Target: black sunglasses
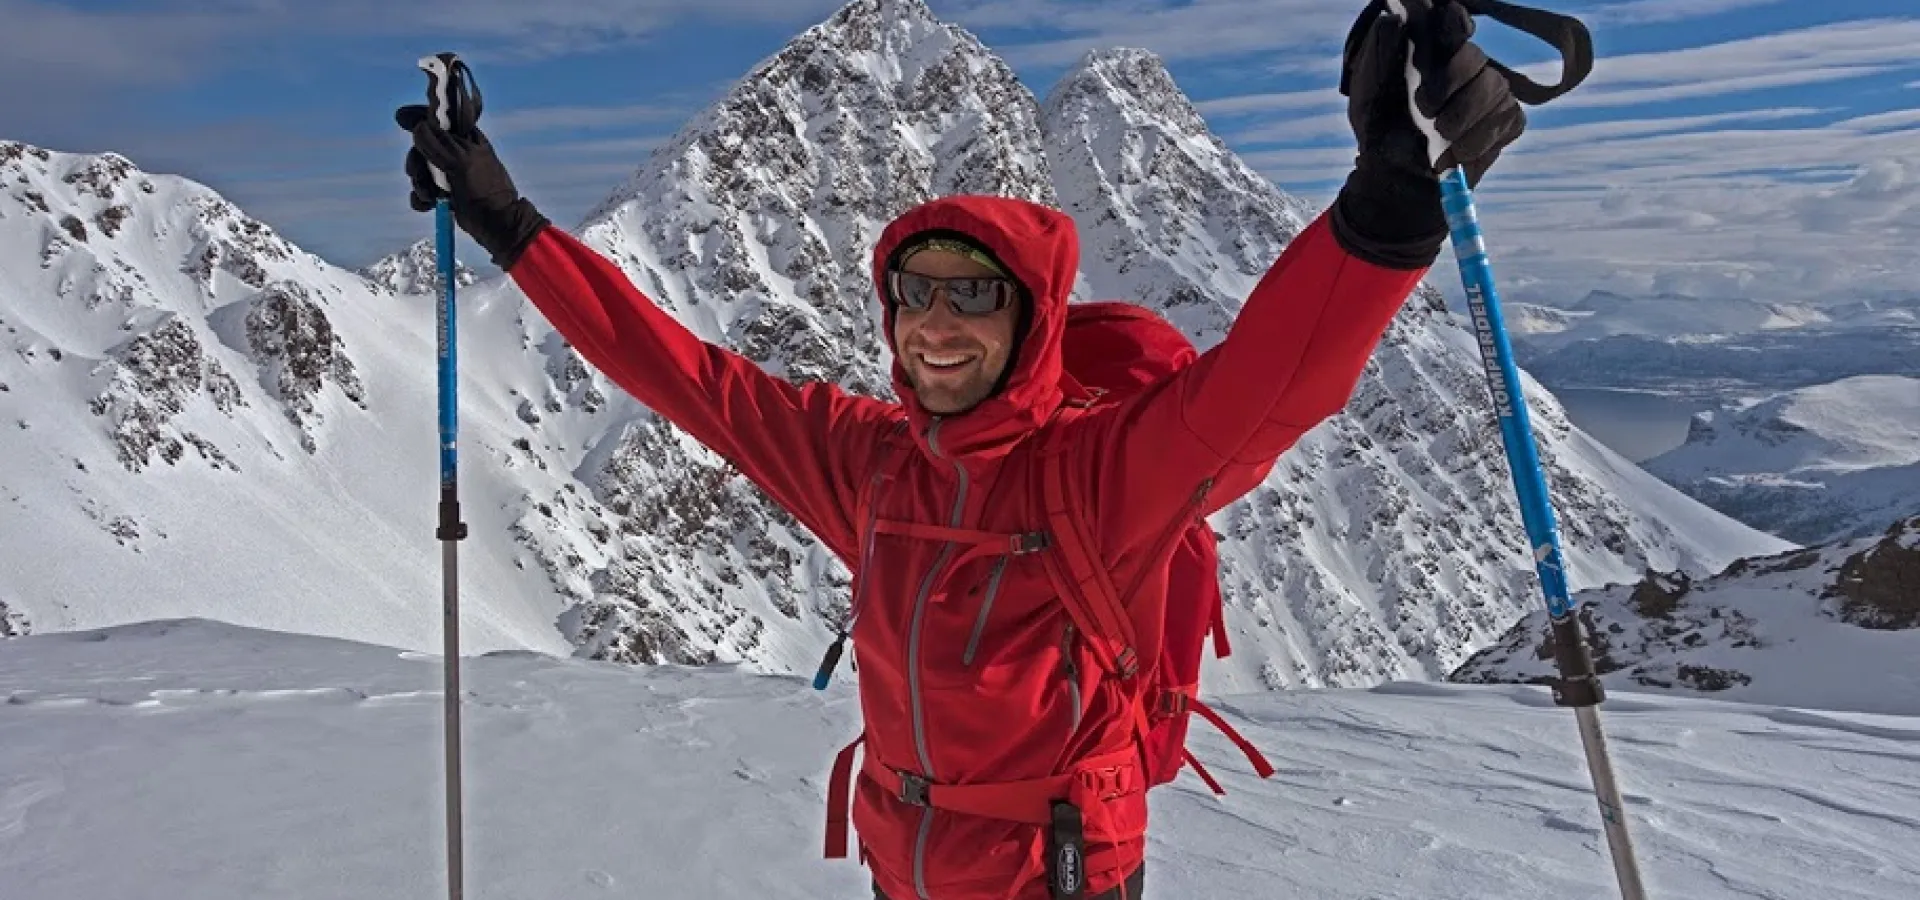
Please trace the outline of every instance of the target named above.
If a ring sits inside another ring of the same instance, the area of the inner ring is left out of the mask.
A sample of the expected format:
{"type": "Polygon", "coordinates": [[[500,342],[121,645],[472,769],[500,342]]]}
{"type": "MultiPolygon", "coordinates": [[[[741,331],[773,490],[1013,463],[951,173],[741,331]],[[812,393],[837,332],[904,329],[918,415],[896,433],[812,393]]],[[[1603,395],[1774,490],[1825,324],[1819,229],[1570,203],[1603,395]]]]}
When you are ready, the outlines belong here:
{"type": "Polygon", "coordinates": [[[893,302],[901,307],[918,312],[930,309],[937,289],[942,290],[947,298],[949,307],[959,316],[983,316],[990,315],[1010,305],[1018,295],[1018,287],[1012,280],[1000,277],[974,277],[940,278],[895,270],[888,272],[887,286],[889,295],[893,302]]]}

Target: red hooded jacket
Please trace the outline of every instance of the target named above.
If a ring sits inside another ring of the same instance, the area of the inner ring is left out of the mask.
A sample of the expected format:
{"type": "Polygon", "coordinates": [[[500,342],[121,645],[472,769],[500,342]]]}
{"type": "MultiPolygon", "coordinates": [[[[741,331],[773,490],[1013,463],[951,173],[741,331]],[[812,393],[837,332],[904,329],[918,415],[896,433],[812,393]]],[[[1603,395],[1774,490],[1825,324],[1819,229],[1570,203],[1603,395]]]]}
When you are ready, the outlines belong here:
{"type": "MultiPolygon", "coordinates": [[[[609,261],[554,227],[542,232],[509,273],[531,301],[589,362],[641,402],[732,462],[845,561],[855,578],[853,633],[868,763],[945,785],[995,784],[1036,779],[1131,758],[1134,734],[1131,707],[1101,677],[1038,564],[1023,556],[974,554],[956,567],[957,544],[872,530],[877,519],[1010,534],[1033,530],[1028,499],[1040,487],[1026,451],[1063,402],[1061,337],[1080,250],[1073,221],[1061,212],[1018,200],[964,195],[936,200],[910,210],[886,228],[873,251],[874,282],[881,286],[883,262],[906,237],[930,229],[957,230],[985,245],[1027,287],[1035,304],[1005,389],[967,412],[942,419],[917,405],[897,360],[892,371],[901,404],[854,396],[823,382],[798,386],[766,374],[745,357],[700,340],[649,300],[609,261]]],[[[1165,591],[1163,564],[1156,583],[1149,547],[1176,518],[1209,514],[1243,494],[1301,435],[1344,406],[1379,338],[1424,271],[1389,270],[1360,261],[1338,246],[1323,216],[1300,233],[1257,285],[1224,341],[1155,386],[1071,421],[1069,473],[1084,486],[1099,555],[1120,584],[1148,567],[1143,591],[1165,591]]],[[[853,792],[853,822],[878,887],[898,900],[1045,899],[1040,826],[907,803],[869,776],[853,792]]],[[[1087,818],[1087,895],[1108,891],[1142,862],[1148,805],[1135,777],[1133,790],[1107,791],[1087,818]]]]}

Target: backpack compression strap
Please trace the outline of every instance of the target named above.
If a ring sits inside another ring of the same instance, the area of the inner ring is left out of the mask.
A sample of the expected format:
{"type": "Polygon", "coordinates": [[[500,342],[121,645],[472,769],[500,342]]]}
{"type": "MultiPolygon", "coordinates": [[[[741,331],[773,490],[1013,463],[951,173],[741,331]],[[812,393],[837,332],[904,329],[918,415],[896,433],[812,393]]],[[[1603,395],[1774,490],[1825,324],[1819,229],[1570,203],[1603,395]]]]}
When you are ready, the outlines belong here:
{"type": "MultiPolygon", "coordinates": [[[[1269,762],[1253,743],[1242,735],[1214,710],[1191,693],[1197,685],[1181,690],[1163,691],[1148,718],[1159,719],[1196,712],[1238,747],[1261,779],[1270,777],[1276,772],[1269,762]]],[[[1217,795],[1225,792],[1188,751],[1185,759],[1217,795]]]]}
{"type": "MultiPolygon", "coordinates": [[[[1116,664],[1106,670],[1122,678],[1130,678],[1138,671],[1137,631],[1127,605],[1143,586],[1155,561],[1166,560],[1191,523],[1214,484],[1214,478],[1204,478],[1180,513],[1169,521],[1123,594],[1117,590],[1103,561],[1099,558],[1088,535],[1082,529],[1078,511],[1087,509],[1066,466],[1064,421],[1078,415],[1083,407],[1064,407],[1041,452],[1044,510],[1061,570],[1056,576],[1061,595],[1083,631],[1119,644],[1113,655],[1116,664]],[[1075,604],[1084,607],[1084,612],[1074,611],[1075,604]]],[[[1224,646],[1224,628],[1216,630],[1216,648],[1224,646]]]]}
{"type": "MultiPolygon", "coordinates": [[[[1115,593],[1105,570],[1079,529],[1072,511],[1079,508],[1064,461],[1062,430],[1056,427],[1049,437],[1041,462],[1046,512],[1056,554],[1042,556],[1064,604],[1083,632],[1120,637],[1120,659],[1133,664],[1123,668],[1103,665],[1105,672],[1130,680],[1137,671],[1133,622],[1125,604],[1146,579],[1146,566],[1133,580],[1124,599],[1115,593]],[[1107,622],[1115,623],[1114,630],[1093,633],[1089,626],[1106,627],[1107,622]],[[1072,577],[1068,573],[1090,572],[1090,577],[1072,577]]],[[[1142,747],[1149,746],[1153,716],[1196,711],[1240,749],[1261,778],[1271,777],[1275,770],[1253,744],[1198,698],[1179,691],[1163,691],[1159,697],[1135,696],[1132,701],[1137,737],[1142,747]]],[[[1202,482],[1181,514],[1174,518],[1146,558],[1149,563],[1164,558],[1183,535],[1214,483],[1212,477],[1202,482]]],[[[1217,654],[1228,655],[1222,610],[1216,605],[1211,625],[1217,654]]],[[[1218,783],[1184,747],[1184,758],[1216,794],[1225,794],[1218,783]]],[[[1099,656],[1102,643],[1091,642],[1099,656]]]]}
{"type": "Polygon", "coordinates": [[[1070,405],[1060,409],[1040,451],[1043,509],[1054,553],[1045,555],[1046,569],[1071,616],[1092,645],[1104,671],[1122,679],[1131,679],[1138,671],[1137,634],[1106,569],[1098,559],[1076,513],[1085,508],[1073,488],[1066,467],[1065,425],[1085,411],[1086,406],[1070,405]]]}

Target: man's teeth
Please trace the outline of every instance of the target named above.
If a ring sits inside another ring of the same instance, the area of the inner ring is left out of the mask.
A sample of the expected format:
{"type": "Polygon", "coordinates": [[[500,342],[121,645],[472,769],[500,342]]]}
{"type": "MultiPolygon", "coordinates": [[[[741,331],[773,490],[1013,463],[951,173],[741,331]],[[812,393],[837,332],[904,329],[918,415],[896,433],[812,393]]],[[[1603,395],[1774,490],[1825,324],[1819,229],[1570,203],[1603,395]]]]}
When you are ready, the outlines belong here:
{"type": "Polygon", "coordinates": [[[922,354],[921,359],[928,365],[942,368],[958,366],[970,361],[972,357],[966,354],[940,355],[922,354]]]}

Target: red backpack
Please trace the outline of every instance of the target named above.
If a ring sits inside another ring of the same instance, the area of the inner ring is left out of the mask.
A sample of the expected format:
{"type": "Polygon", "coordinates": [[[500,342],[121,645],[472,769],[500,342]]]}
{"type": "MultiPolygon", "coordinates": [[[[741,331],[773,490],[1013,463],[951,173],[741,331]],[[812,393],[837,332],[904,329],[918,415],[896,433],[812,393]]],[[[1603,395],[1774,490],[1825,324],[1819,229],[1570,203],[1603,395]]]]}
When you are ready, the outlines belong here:
{"type": "MultiPolygon", "coordinates": [[[[1039,452],[1043,487],[1033,520],[1047,531],[1018,537],[1038,539],[1025,552],[1036,553],[1079,632],[1108,678],[1134,679],[1139,699],[1134,714],[1148,788],[1173,781],[1182,766],[1188,764],[1216,795],[1226,792],[1185,747],[1190,713],[1198,712],[1242,750],[1262,779],[1275,772],[1257,749],[1196,697],[1204,649],[1211,634],[1217,656],[1228,656],[1214,532],[1196,513],[1210,482],[1200,486],[1188,513],[1170,522],[1149,558],[1167,558],[1167,592],[1157,597],[1126,597],[1136,586],[1119,591],[1086,538],[1088,531],[1078,512],[1085,509],[1063,467],[1065,422],[1148,387],[1191,363],[1199,354],[1180,332],[1146,308],[1125,302],[1070,303],[1062,355],[1071,399],[1058,413],[1039,452]],[[1136,650],[1142,635],[1159,637],[1157,656],[1144,664],[1136,650]]],[[[845,857],[853,754],[864,739],[863,733],[837,755],[829,781],[826,856],[845,857]]],[[[925,526],[902,526],[901,532],[998,549],[1017,536],[925,526]]],[[[1033,820],[1004,807],[1006,796],[969,803],[957,799],[971,789],[963,786],[939,789],[971,813],[1033,820]]],[[[822,688],[840,655],[838,642],[825,658],[814,687],[822,688]]],[[[898,774],[870,764],[865,770],[875,778],[898,780],[898,774]]]]}
{"type": "MultiPolygon", "coordinates": [[[[1161,634],[1158,657],[1144,673],[1142,740],[1149,787],[1173,781],[1184,762],[1218,795],[1225,791],[1184,746],[1191,712],[1198,712],[1242,749],[1263,779],[1274,772],[1260,752],[1197,698],[1202,658],[1210,634],[1216,656],[1223,659],[1231,653],[1225,628],[1215,532],[1197,517],[1170,525],[1159,552],[1171,541],[1165,604],[1136,608],[1136,615],[1158,616],[1161,634]]],[[[1098,395],[1084,410],[1124,398],[1188,366],[1199,354],[1181,332],[1146,308],[1127,302],[1070,303],[1063,345],[1063,367],[1075,381],[1098,395]]],[[[1126,605],[1139,598],[1122,597],[1102,571],[1071,511],[1086,508],[1073,500],[1054,453],[1043,453],[1044,504],[1061,577],[1053,579],[1082,634],[1099,635],[1113,648],[1113,665],[1105,669],[1110,677],[1139,667],[1127,658],[1144,624],[1125,614],[1126,605]],[[1094,589],[1087,595],[1071,589],[1076,584],[1094,589]]]]}

